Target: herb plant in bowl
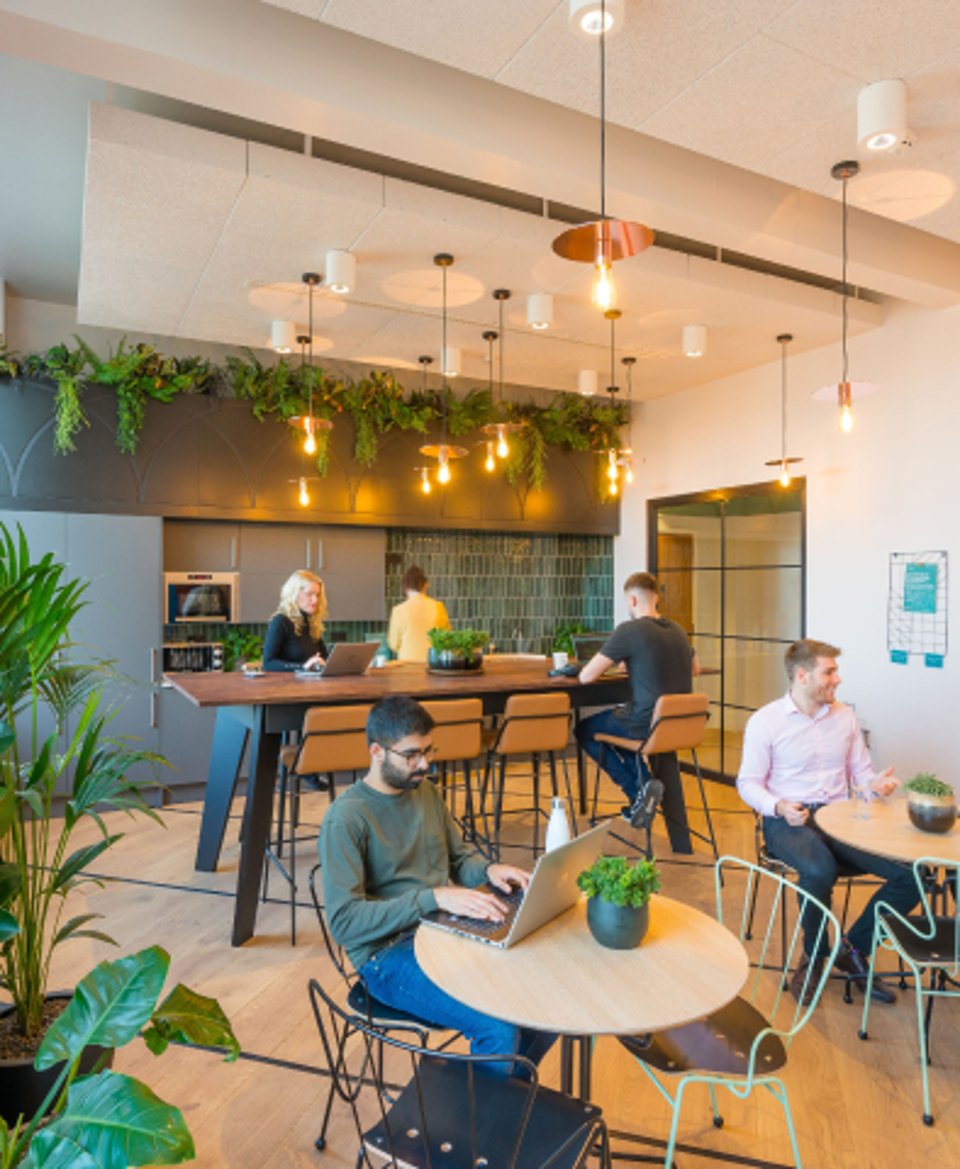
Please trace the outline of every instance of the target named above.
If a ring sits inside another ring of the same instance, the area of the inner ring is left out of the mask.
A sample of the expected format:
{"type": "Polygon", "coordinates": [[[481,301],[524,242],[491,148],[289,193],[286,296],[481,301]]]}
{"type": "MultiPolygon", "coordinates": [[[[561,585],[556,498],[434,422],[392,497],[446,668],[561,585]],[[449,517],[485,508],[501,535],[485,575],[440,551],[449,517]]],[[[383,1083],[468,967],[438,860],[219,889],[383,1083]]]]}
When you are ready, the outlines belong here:
{"type": "Polygon", "coordinates": [[[933,833],[944,833],[953,828],[957,817],[957,802],[956,795],[952,787],[931,773],[919,773],[904,784],[908,799],[908,814],[911,822],[920,830],[933,833]]]}
{"type": "Polygon", "coordinates": [[[477,672],[482,670],[482,649],[489,641],[489,632],[470,629],[441,629],[435,628],[428,631],[430,646],[428,653],[428,668],[432,671],[457,672],[477,672]]]}
{"type": "Polygon", "coordinates": [[[659,872],[654,861],[642,858],[633,863],[623,856],[609,857],[603,856],[577,876],[577,885],[588,897],[587,912],[588,925],[595,940],[606,948],[621,949],[633,948],[641,942],[648,929],[650,896],[660,888],[659,872]]]}

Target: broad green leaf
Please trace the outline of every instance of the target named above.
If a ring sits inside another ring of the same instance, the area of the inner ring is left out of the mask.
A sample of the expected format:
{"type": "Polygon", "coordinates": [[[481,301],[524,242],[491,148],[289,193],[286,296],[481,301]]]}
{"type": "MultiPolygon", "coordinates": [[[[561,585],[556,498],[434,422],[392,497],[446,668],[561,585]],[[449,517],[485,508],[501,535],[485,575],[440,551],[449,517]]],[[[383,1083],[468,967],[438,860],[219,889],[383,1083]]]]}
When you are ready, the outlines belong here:
{"type": "Polygon", "coordinates": [[[240,1053],[240,1045],[226,1016],[217,1000],[200,994],[181,984],[177,985],[153,1014],[150,1027],[144,1031],[143,1037],[153,1054],[161,1054],[169,1042],[186,1043],[210,1047],[223,1047],[227,1049],[226,1062],[236,1061],[240,1053]]]}
{"type": "Polygon", "coordinates": [[[124,1169],[128,1166],[162,1165],[179,1164],[196,1156],[193,1141],[180,1111],[160,1099],[145,1085],[130,1077],[109,1071],[77,1080],[69,1087],[65,1109],[45,1130],[58,1138],[73,1141],[92,1156],[96,1165],[105,1169],[124,1169]]]}
{"type": "Polygon", "coordinates": [[[132,1040],[149,1019],[163,986],[169,966],[169,955],[157,945],[128,957],[98,964],[78,985],[68,1006],[49,1028],[35,1059],[35,1065],[40,1071],[64,1060],[73,1061],[87,1045],[94,1044],[106,1047],[123,1045],[132,1040]]]}
{"type": "Polygon", "coordinates": [[[28,1155],[21,1164],[21,1169],[102,1169],[101,1164],[74,1140],[58,1134],[56,1130],[49,1127],[37,1131],[32,1139],[28,1155]]]}
{"type": "Polygon", "coordinates": [[[6,941],[20,932],[20,928],[16,918],[6,910],[0,909],[0,942],[6,941]]]}
{"type": "Polygon", "coordinates": [[[76,935],[78,930],[89,921],[103,917],[103,914],[89,913],[88,914],[78,915],[70,919],[60,927],[53,941],[53,946],[58,945],[72,936],[76,935]]]}

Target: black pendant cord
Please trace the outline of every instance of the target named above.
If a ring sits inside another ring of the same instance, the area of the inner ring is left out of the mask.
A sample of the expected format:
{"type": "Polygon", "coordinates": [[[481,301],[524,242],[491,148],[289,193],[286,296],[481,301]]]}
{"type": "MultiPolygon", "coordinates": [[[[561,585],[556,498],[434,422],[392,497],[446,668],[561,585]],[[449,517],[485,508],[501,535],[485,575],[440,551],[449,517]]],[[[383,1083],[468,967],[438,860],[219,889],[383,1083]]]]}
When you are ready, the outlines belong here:
{"type": "Polygon", "coordinates": [[[606,219],[605,192],[606,131],[606,122],[605,75],[606,69],[605,50],[606,28],[606,5],[605,0],[601,0],[601,29],[599,39],[600,67],[600,193],[601,197],[600,210],[601,221],[606,219]]]}
{"type": "Polygon", "coordinates": [[[848,217],[847,204],[847,189],[848,179],[844,176],[842,187],[842,328],[842,383],[848,383],[848,362],[847,343],[848,321],[848,291],[847,280],[848,252],[847,221],[848,217]]]}
{"type": "Polygon", "coordinates": [[[498,409],[501,412],[503,408],[504,392],[504,360],[503,356],[504,336],[504,298],[498,299],[498,311],[499,333],[498,343],[499,365],[499,386],[498,409]]]}
{"type": "Polygon", "coordinates": [[[786,466],[786,459],[787,405],[786,372],[786,349],[787,343],[784,339],[781,343],[781,461],[784,467],[786,466]]]}
{"type": "Polygon", "coordinates": [[[615,382],[615,328],[616,318],[611,315],[610,322],[611,333],[610,344],[610,376],[609,391],[612,404],[617,388],[615,382]]]}

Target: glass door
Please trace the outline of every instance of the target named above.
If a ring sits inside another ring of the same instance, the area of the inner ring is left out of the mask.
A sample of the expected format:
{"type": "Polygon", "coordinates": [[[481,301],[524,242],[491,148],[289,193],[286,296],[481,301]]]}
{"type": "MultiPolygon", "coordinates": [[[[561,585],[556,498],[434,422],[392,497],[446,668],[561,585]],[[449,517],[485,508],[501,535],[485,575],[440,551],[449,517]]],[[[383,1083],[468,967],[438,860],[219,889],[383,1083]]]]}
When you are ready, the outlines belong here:
{"type": "Polygon", "coordinates": [[[739,768],[743,729],[749,714],[787,689],[782,656],[787,645],[805,634],[805,481],[801,479],[784,488],[777,483],[746,486],[648,502],[649,562],[661,585],[661,611],[686,628],[696,649],[703,671],[695,686],[710,696],[712,715],[707,740],[699,753],[703,773],[732,782],[739,768]]]}

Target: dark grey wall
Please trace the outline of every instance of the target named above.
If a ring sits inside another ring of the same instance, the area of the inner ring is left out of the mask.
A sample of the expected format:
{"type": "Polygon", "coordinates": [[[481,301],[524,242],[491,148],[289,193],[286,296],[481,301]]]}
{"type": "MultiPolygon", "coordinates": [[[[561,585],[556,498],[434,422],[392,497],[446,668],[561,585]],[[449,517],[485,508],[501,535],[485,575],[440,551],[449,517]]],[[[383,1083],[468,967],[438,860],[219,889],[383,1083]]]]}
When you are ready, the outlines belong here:
{"type": "Polygon", "coordinates": [[[333,432],[329,477],[310,482],[311,505],[304,510],[296,503],[296,478],[307,471],[293,432],[272,419],[259,424],[244,403],[205,396],[182,398],[168,405],[150,403],[139,450],[134,458],[119,453],[114,445],[115,399],[109,390],[97,387],[85,391],[83,400],[92,425],[78,436],[76,453],[63,456],[52,453],[53,389],[37,381],[0,382],[0,507],[29,509],[298,522],[534,532],[617,534],[620,506],[602,501],[595,454],[550,452],[546,489],[524,495],[510,487],[501,473],[487,474],[482,467],[483,447],[462,438],[470,456],[455,462],[453,483],[424,497],[414,468],[425,463],[417,448],[425,438],[404,432],[384,437],[378,463],[366,472],[352,461],[353,425],[347,417],[338,421],[333,432]]]}

